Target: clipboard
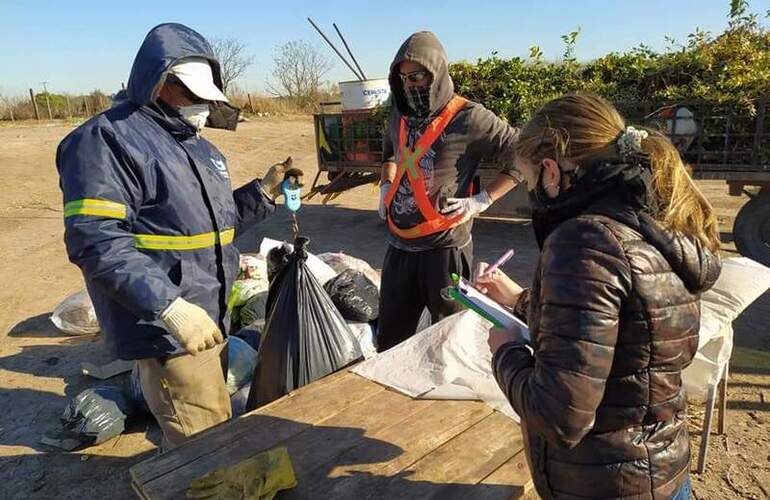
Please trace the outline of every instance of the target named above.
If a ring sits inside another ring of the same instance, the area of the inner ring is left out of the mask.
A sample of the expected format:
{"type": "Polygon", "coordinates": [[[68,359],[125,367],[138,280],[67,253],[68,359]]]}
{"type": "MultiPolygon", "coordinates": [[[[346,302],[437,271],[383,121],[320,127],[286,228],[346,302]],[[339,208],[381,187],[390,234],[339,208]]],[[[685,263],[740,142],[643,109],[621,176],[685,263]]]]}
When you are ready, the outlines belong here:
{"type": "Polygon", "coordinates": [[[448,287],[447,291],[451,299],[455,300],[466,308],[472,310],[489,321],[497,328],[510,329],[518,329],[522,332],[527,341],[529,341],[529,330],[527,325],[504,307],[495,301],[483,294],[468,281],[456,274],[452,274],[452,279],[455,285],[448,287]]]}

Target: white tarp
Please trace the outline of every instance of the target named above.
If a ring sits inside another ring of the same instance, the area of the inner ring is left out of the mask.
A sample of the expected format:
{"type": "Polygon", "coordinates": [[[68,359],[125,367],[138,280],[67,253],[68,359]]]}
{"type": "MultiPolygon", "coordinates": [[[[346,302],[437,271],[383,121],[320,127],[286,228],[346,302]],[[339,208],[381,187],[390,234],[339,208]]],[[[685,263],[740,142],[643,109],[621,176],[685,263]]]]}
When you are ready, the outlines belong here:
{"type": "Polygon", "coordinates": [[[415,398],[430,399],[481,400],[510,417],[518,422],[518,418],[491,373],[491,353],[487,342],[488,332],[492,324],[472,311],[464,311],[447,318],[427,328],[398,346],[365,361],[353,368],[353,372],[415,398]]]}
{"type": "MultiPolygon", "coordinates": [[[[463,311],[427,328],[398,346],[365,361],[353,368],[355,373],[416,398],[437,399],[481,400],[517,421],[518,417],[499,388],[491,371],[491,354],[487,344],[488,332],[491,324],[472,311],[463,311]]],[[[770,287],[770,269],[746,258],[729,258],[724,261],[722,273],[714,288],[703,294],[699,350],[692,364],[683,374],[685,389],[691,394],[704,394],[710,385],[716,383],[720,367],[729,358],[732,348],[732,321],[750,304],[770,287]]]]}
{"type": "Polygon", "coordinates": [[[683,373],[683,382],[688,395],[704,397],[710,387],[718,383],[723,366],[729,361],[733,346],[733,330],[732,323],[744,310],[770,287],[770,268],[744,257],[724,259],[720,276],[713,288],[701,295],[701,325],[699,335],[699,349],[691,365],[683,373]]]}

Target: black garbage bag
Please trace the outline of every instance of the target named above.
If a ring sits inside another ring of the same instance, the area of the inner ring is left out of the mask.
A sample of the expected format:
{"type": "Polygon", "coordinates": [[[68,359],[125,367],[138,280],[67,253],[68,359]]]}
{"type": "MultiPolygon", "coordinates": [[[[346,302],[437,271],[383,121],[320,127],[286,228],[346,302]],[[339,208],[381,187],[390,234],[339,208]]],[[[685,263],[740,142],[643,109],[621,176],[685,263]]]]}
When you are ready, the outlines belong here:
{"type": "Polygon", "coordinates": [[[259,351],[259,359],[251,386],[247,407],[249,411],[268,403],[294,390],[347,366],[362,356],[358,342],[327,294],[306,266],[308,239],[299,236],[295,243],[295,249],[288,261],[271,282],[267,305],[268,316],[259,351]]]}
{"type": "Polygon", "coordinates": [[[349,269],[343,272],[325,284],[324,287],[335,305],[345,319],[354,322],[369,322],[377,319],[379,312],[379,292],[375,284],[370,281],[362,272],[349,269]]]}
{"type": "Polygon", "coordinates": [[[144,414],[151,414],[150,410],[147,404],[142,391],[141,381],[138,364],[135,364],[131,372],[129,379],[128,394],[135,408],[140,412],[144,414]]]}
{"type": "Polygon", "coordinates": [[[120,388],[112,386],[97,386],[83,391],[69,401],[60,419],[67,437],[77,439],[83,445],[89,446],[101,443],[119,435],[125,430],[125,423],[127,418],[134,413],[134,407],[120,388]]]}
{"type": "Polygon", "coordinates": [[[292,254],[292,250],[290,246],[286,244],[270,249],[266,258],[268,278],[269,282],[272,283],[274,279],[289,262],[292,254]]]}

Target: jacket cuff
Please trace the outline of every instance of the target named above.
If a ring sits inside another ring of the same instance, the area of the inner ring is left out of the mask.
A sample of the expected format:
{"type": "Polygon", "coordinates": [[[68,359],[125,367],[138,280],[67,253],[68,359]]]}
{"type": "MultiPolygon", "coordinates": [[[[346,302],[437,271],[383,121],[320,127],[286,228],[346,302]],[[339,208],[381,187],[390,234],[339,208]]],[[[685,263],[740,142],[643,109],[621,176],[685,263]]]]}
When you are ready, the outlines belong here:
{"type": "Polygon", "coordinates": [[[527,288],[522,291],[513,307],[513,311],[514,315],[521,319],[526,323],[528,323],[527,319],[530,300],[530,292],[531,288],[527,288]]]}
{"type": "Polygon", "coordinates": [[[253,226],[263,220],[275,211],[276,206],[274,201],[267,195],[262,187],[259,178],[247,183],[233,192],[234,199],[238,215],[236,227],[236,234],[247,231],[253,226]]]}

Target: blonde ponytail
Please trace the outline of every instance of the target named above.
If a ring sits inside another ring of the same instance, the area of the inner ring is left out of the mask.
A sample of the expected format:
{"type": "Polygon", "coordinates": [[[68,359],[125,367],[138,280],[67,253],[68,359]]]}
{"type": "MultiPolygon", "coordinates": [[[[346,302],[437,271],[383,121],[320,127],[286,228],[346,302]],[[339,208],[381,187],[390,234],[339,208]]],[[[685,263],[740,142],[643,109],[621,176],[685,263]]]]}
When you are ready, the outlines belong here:
{"type": "Polygon", "coordinates": [[[695,184],[679,153],[668,138],[658,131],[648,130],[650,136],[642,142],[642,147],[652,166],[653,174],[653,187],[657,203],[653,216],[666,227],[699,238],[708,249],[717,252],[720,246],[718,223],[712,206],[695,184]]]}

